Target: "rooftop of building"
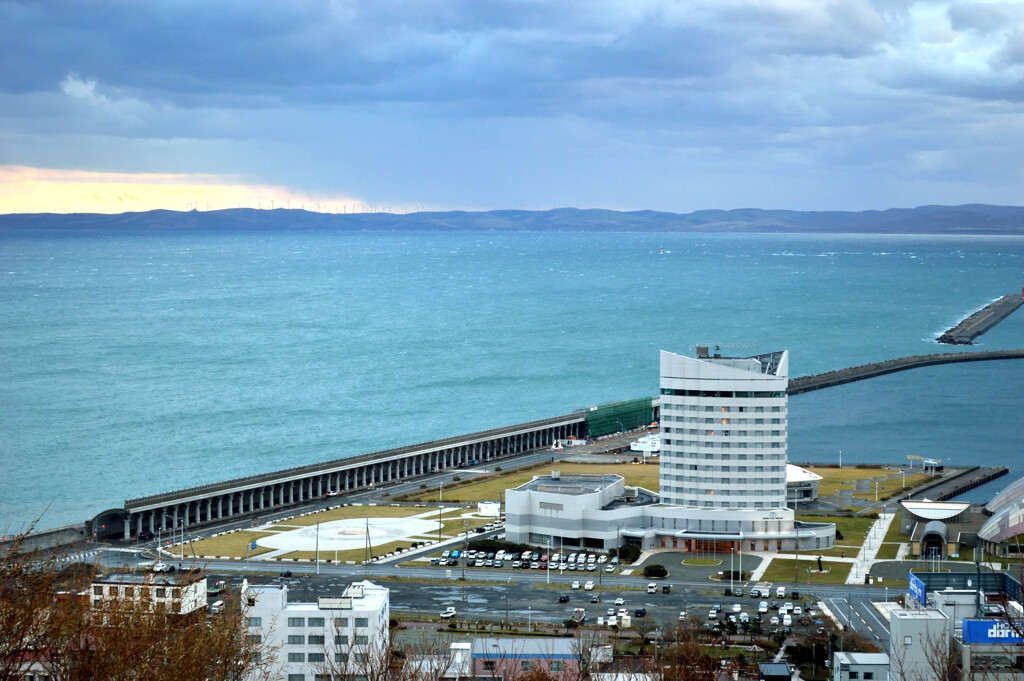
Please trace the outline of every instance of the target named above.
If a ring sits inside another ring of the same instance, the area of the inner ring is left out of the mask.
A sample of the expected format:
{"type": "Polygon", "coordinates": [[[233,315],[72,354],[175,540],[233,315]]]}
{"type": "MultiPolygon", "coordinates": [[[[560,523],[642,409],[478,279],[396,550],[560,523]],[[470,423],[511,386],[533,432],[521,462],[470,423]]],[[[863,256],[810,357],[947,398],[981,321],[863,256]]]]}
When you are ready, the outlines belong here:
{"type": "Polygon", "coordinates": [[[787,463],[786,474],[786,478],[787,484],[792,483],[799,483],[819,481],[822,480],[822,476],[794,464],[787,463]]]}
{"type": "Polygon", "coordinates": [[[476,638],[473,642],[473,650],[472,654],[474,658],[519,659],[573,659],[578,657],[578,643],[575,639],[551,638],[476,638]]]}
{"type": "Polygon", "coordinates": [[[207,576],[203,573],[196,571],[172,574],[144,572],[130,573],[113,573],[92,579],[92,584],[141,585],[148,585],[165,587],[172,586],[185,586],[206,580],[207,576]]]}
{"type": "Polygon", "coordinates": [[[902,620],[945,620],[949,618],[943,612],[933,609],[909,609],[895,608],[890,610],[890,616],[902,620]]]}
{"type": "Polygon", "coordinates": [[[716,345],[712,354],[709,346],[696,346],[696,359],[711,361],[737,366],[752,366],[751,359],[759,364],[761,373],[774,376],[782,365],[786,351],[778,351],[748,356],[729,357],[721,355],[721,347],[716,345]]]}
{"type": "Polygon", "coordinates": [[[844,663],[866,665],[889,665],[889,656],[885,653],[840,652],[833,652],[834,656],[839,662],[844,663]]]}
{"type": "Polygon", "coordinates": [[[964,502],[942,502],[926,500],[905,500],[900,502],[901,506],[914,515],[925,520],[944,520],[953,517],[966,510],[970,507],[970,503],[964,502]]]}
{"type": "Polygon", "coordinates": [[[599,492],[618,482],[623,481],[622,476],[609,474],[603,475],[581,474],[558,474],[554,473],[550,475],[538,476],[514,489],[524,491],[534,491],[568,495],[581,495],[599,492]]]}

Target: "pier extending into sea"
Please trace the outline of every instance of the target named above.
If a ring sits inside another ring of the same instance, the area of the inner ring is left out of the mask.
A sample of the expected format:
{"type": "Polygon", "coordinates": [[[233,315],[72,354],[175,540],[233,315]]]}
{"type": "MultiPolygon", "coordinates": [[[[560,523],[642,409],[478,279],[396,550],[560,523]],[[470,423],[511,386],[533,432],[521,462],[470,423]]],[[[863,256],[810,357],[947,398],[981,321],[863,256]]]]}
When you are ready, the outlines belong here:
{"type": "Polygon", "coordinates": [[[975,339],[995,326],[1024,304],[1024,290],[1021,295],[1012,294],[1004,296],[967,317],[958,324],[944,333],[936,340],[940,343],[958,345],[970,345],[975,339]]]}

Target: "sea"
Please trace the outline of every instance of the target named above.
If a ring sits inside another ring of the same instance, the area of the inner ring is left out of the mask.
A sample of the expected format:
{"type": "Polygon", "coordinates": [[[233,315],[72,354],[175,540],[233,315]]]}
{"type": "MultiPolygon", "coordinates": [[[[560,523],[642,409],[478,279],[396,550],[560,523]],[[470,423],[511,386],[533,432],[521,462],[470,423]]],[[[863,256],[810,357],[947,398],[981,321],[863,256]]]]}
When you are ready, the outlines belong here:
{"type": "MultiPolygon", "coordinates": [[[[124,232],[0,234],[0,524],[4,534],[81,522],[130,498],[572,412],[578,408],[658,393],[659,349],[692,354],[696,345],[719,345],[723,354],[741,356],[788,348],[792,377],[909,355],[1024,347],[1024,311],[1016,312],[968,348],[937,345],[936,336],[985,304],[1024,287],[1024,237],[940,236],[497,232],[124,232]]],[[[790,461],[904,463],[908,455],[935,458],[949,464],[1006,465],[1012,476],[972,491],[967,498],[982,502],[1024,471],[1024,360],[1004,360],[921,368],[790,398],[790,461]]]]}

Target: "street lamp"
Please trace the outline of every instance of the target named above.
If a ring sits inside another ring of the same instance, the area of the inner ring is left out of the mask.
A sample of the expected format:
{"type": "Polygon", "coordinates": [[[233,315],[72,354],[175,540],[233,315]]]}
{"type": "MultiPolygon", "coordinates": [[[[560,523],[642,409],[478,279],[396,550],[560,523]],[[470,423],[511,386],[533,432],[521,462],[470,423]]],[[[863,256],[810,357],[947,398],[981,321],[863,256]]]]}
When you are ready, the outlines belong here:
{"type": "Polygon", "coordinates": [[[730,542],[730,595],[733,591],[733,582],[734,574],[733,559],[735,552],[735,546],[730,542]]]}
{"type": "Polygon", "coordinates": [[[444,501],[443,500],[443,482],[442,480],[439,484],[439,503],[444,501]]]}

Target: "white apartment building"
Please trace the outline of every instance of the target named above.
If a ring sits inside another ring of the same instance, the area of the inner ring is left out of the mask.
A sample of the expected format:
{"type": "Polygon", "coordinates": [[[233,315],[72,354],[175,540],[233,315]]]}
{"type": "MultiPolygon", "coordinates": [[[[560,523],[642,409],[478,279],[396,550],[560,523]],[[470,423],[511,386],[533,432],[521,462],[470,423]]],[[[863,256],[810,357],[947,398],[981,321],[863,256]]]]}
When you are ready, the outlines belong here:
{"type": "Polygon", "coordinates": [[[366,580],[348,585],[341,597],[320,597],[316,603],[290,603],[286,585],[251,585],[244,581],[241,596],[248,620],[249,634],[270,650],[275,650],[276,658],[270,676],[285,681],[325,681],[342,676],[375,678],[389,645],[389,589],[366,580]]]}
{"type": "Polygon", "coordinates": [[[741,358],[726,358],[717,353],[710,357],[707,348],[699,347],[695,359],[662,350],[660,360],[662,452],[660,464],[660,494],[663,503],[676,506],[740,510],[755,509],[784,509],[786,505],[788,350],[741,358]]]}

